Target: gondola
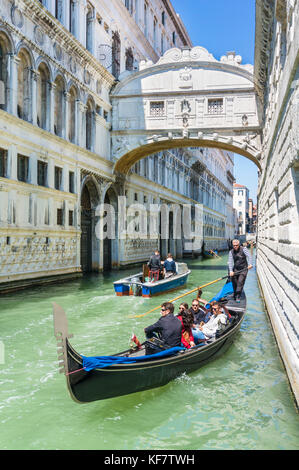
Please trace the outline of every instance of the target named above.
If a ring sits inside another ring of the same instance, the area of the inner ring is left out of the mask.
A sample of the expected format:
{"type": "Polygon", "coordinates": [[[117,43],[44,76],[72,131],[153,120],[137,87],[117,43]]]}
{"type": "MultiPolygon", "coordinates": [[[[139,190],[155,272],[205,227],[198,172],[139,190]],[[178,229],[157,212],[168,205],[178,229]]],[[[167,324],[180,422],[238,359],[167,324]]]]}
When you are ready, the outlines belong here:
{"type": "Polygon", "coordinates": [[[177,348],[171,356],[171,350],[150,356],[145,356],[145,342],[139,350],[129,349],[106,358],[111,359],[110,365],[105,365],[88,370],[84,369],[83,363],[84,357],[74,350],[69,341],[72,336],[68,332],[67,320],[64,310],[58,305],[53,303],[54,325],[54,332],[57,340],[61,371],[65,374],[69,392],[73,400],[79,403],[85,403],[129,394],[162,386],[184,373],[189,373],[198,369],[212,360],[222,355],[231,345],[240,329],[246,310],[246,297],[243,292],[240,303],[236,303],[231,295],[227,296],[226,306],[232,316],[230,322],[221,333],[212,340],[209,340],[206,344],[189,349],[177,348]]]}

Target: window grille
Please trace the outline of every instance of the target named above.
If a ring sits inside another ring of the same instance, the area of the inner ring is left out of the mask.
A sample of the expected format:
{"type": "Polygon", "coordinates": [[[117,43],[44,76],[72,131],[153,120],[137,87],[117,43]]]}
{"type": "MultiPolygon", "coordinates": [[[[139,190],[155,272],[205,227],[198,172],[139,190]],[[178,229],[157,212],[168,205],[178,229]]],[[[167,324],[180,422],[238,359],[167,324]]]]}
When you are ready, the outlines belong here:
{"type": "Polygon", "coordinates": [[[73,220],[73,211],[71,210],[69,210],[69,226],[73,226],[74,225],[73,220]]]}
{"type": "Polygon", "coordinates": [[[112,38],[112,73],[116,79],[118,77],[120,73],[120,61],[121,43],[119,34],[117,31],[113,33],[112,38]]]}
{"type": "Polygon", "coordinates": [[[126,51],[126,62],[125,64],[126,70],[131,71],[133,70],[134,60],[134,58],[132,48],[128,48],[126,51]]]}
{"type": "Polygon", "coordinates": [[[55,166],[55,189],[59,190],[61,189],[62,179],[62,168],[58,167],[55,166]]]}
{"type": "Polygon", "coordinates": [[[47,163],[40,161],[38,161],[38,185],[42,186],[46,186],[47,180],[47,163]]]}
{"type": "Polygon", "coordinates": [[[7,169],[7,151],[4,149],[0,149],[0,177],[6,177],[7,169]]]}
{"type": "Polygon", "coordinates": [[[57,225],[63,225],[63,210],[61,209],[57,209],[57,225]]]}
{"type": "Polygon", "coordinates": [[[212,100],[208,100],[208,114],[222,114],[223,112],[223,99],[210,99],[212,100]]]}
{"type": "Polygon", "coordinates": [[[164,101],[157,101],[153,102],[150,102],[150,116],[163,116],[164,114],[164,101]]]}
{"type": "Polygon", "coordinates": [[[69,175],[69,191],[70,193],[74,193],[75,192],[74,185],[74,172],[71,172],[70,170],[69,175]]]}
{"type": "Polygon", "coordinates": [[[28,157],[21,155],[18,154],[18,158],[17,163],[18,163],[17,168],[17,176],[18,180],[24,182],[28,182],[29,172],[29,157],[28,157]]]}

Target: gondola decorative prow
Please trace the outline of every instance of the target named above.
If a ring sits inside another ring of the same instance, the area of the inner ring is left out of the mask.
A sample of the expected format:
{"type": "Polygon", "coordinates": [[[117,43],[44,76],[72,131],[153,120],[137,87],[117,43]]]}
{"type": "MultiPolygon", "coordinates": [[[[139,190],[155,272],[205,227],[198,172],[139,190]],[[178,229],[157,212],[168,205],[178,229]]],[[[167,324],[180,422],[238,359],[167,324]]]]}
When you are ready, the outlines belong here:
{"type": "Polygon", "coordinates": [[[59,370],[60,373],[64,373],[66,376],[69,372],[68,370],[67,351],[67,345],[66,343],[67,339],[73,337],[73,335],[68,333],[68,324],[66,315],[63,309],[58,304],[54,303],[53,304],[54,331],[57,342],[57,348],[59,364],[61,367],[59,370]]]}

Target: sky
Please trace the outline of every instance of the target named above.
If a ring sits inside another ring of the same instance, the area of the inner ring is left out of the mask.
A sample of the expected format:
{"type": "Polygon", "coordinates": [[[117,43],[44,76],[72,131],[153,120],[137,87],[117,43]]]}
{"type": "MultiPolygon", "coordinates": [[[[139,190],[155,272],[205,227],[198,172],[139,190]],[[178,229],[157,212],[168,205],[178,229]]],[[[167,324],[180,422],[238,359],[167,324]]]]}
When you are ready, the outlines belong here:
{"type": "MultiPolygon", "coordinates": [[[[218,60],[229,51],[235,51],[237,55],[241,55],[243,64],[254,64],[255,17],[255,0],[171,0],[173,7],[180,16],[185,26],[193,45],[205,47],[218,60]]],[[[256,204],[257,186],[257,169],[256,165],[246,158],[239,155],[235,154],[235,170],[234,174],[237,183],[244,185],[248,188],[250,192],[249,196],[256,204]]]]}

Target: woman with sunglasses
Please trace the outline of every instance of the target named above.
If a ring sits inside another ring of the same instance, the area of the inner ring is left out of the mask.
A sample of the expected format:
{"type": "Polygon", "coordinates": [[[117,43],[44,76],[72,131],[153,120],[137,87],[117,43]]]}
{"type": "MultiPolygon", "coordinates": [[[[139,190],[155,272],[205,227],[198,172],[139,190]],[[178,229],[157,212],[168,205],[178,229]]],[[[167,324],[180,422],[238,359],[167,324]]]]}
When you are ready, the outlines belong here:
{"type": "Polygon", "coordinates": [[[178,315],[181,315],[184,311],[188,311],[188,304],[186,303],[181,303],[179,307],[179,311],[178,315]]]}

